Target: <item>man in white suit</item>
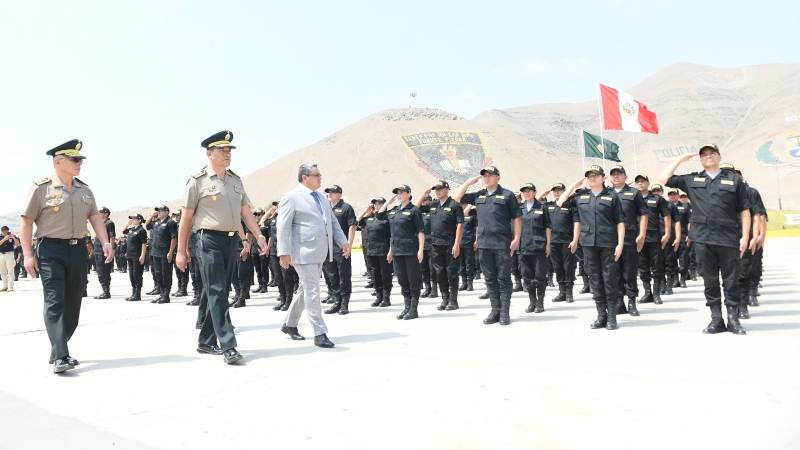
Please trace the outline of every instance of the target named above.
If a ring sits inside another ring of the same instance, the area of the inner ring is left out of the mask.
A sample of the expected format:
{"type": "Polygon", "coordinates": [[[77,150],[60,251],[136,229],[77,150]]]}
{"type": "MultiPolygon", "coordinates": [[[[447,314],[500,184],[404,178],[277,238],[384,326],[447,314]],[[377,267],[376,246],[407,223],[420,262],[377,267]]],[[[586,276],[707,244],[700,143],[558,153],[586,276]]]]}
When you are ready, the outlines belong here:
{"type": "Polygon", "coordinates": [[[315,334],[315,345],[324,348],[331,348],[335,345],[327,338],[327,328],[323,319],[319,295],[319,285],[323,261],[333,259],[334,242],[341,247],[343,255],[350,258],[350,246],[333,213],[330,204],[318,190],[321,185],[321,173],[316,165],[301,164],[298,173],[299,186],[284,195],[279,202],[277,228],[277,250],[281,267],[287,270],[291,264],[298,274],[301,287],[298,298],[290,305],[282,331],[295,340],[305,339],[299,334],[297,326],[304,307],[315,334]]]}

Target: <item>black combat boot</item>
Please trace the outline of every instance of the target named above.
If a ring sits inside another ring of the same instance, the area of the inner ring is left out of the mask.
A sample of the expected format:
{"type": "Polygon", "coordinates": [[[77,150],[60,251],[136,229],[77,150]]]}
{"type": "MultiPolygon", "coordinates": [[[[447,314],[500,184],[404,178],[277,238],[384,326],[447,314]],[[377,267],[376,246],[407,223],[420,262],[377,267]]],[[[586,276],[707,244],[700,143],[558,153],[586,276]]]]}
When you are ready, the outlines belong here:
{"type": "Polygon", "coordinates": [[[157,285],[150,291],[145,293],[145,295],[160,295],[160,289],[157,285]]]}
{"type": "Polygon", "coordinates": [[[371,303],[370,307],[378,307],[382,301],[383,299],[383,291],[380,289],[375,289],[375,300],[371,303]]]}
{"type": "Polygon", "coordinates": [[[246,299],[244,296],[240,296],[240,298],[231,306],[234,308],[246,307],[246,299]]]}
{"type": "Polygon", "coordinates": [[[431,282],[427,281],[423,281],[424,287],[424,289],[420,296],[422,298],[427,298],[431,296],[431,282]]]}
{"type": "Polygon", "coordinates": [[[512,290],[512,292],[518,292],[523,291],[523,288],[520,277],[515,276],[515,281],[512,290]]]}
{"type": "Polygon", "coordinates": [[[478,297],[480,299],[489,299],[489,294],[487,290],[485,293],[478,297]]]}
{"type": "Polygon", "coordinates": [[[132,292],[131,296],[125,298],[126,301],[131,301],[135,295],[135,292],[136,288],[134,287],[132,287],[132,292]]]}
{"type": "Polygon", "coordinates": [[[399,320],[403,320],[406,314],[409,312],[411,304],[411,298],[409,297],[405,297],[404,295],[404,308],[396,318],[399,320]]]}
{"type": "Polygon", "coordinates": [[[443,289],[441,293],[442,301],[437,307],[437,310],[441,311],[446,309],[447,306],[449,302],[449,293],[445,290],[443,289]]]}
{"type": "Polygon", "coordinates": [[[727,330],[733,333],[738,335],[742,335],[746,334],[746,332],[739,322],[739,305],[729,306],[726,305],[728,322],[727,325],[727,330]]]}
{"type": "Polygon", "coordinates": [[[450,311],[459,309],[458,300],[457,302],[458,294],[458,289],[454,287],[451,287],[451,293],[450,291],[449,301],[446,307],[446,310],[450,311]]]}
{"type": "Polygon", "coordinates": [[[364,286],[364,288],[369,289],[371,289],[375,287],[374,281],[370,279],[368,283],[364,286]]]}
{"type": "Polygon", "coordinates": [[[663,279],[654,279],[653,282],[652,296],[654,304],[662,304],[663,302],[661,298],[661,294],[664,282],[663,279]]]}
{"type": "Polygon", "coordinates": [[[598,314],[596,320],[590,325],[591,329],[605,328],[607,324],[608,316],[606,309],[606,305],[595,301],[597,313],[598,314]]]}
{"type": "Polygon", "coordinates": [[[466,276],[462,276],[461,279],[461,283],[457,289],[462,291],[467,289],[467,278],[466,276]]]}
{"type": "Polygon", "coordinates": [[[491,306],[491,310],[489,314],[483,321],[483,323],[488,325],[498,323],[500,318],[500,299],[490,299],[491,306]]]}
{"type": "Polygon", "coordinates": [[[339,311],[338,312],[339,315],[345,315],[349,314],[349,308],[350,294],[342,294],[339,311]]]}
{"type": "Polygon", "coordinates": [[[403,317],[403,320],[412,320],[418,318],[418,310],[419,298],[412,298],[411,300],[409,309],[403,317]]]}
{"type": "Polygon", "coordinates": [[[553,273],[548,274],[547,285],[549,287],[555,287],[555,285],[553,279],[554,276],[553,273]]]}
{"type": "Polygon", "coordinates": [[[630,315],[633,316],[638,316],[640,315],[636,306],[636,300],[635,296],[630,296],[628,302],[628,310],[630,315]]]}
{"type": "Polygon", "coordinates": [[[238,302],[241,297],[241,294],[237,285],[234,288],[235,293],[233,299],[229,302],[229,306],[233,306],[236,302],[238,302]]]}
{"type": "Polygon", "coordinates": [[[391,288],[387,289],[382,290],[382,300],[379,306],[380,307],[387,307],[391,306],[390,298],[391,288]]]}
{"type": "Polygon", "coordinates": [[[682,273],[681,273],[679,277],[678,286],[681,288],[687,288],[686,279],[686,275],[682,273]]]}
{"type": "Polygon", "coordinates": [[[748,302],[746,298],[742,298],[742,300],[739,305],[739,313],[738,315],[740,319],[750,319],[750,315],[748,307],[748,302]]]}
{"type": "Polygon", "coordinates": [[[583,286],[579,292],[579,294],[586,294],[591,292],[591,289],[588,275],[582,275],[583,286]]]}
{"type": "Polygon", "coordinates": [[[162,294],[160,298],[155,303],[162,304],[170,303],[170,294],[169,292],[165,290],[162,294]]]}
{"type": "Polygon", "coordinates": [[[506,298],[503,296],[500,301],[500,308],[499,325],[507,325],[511,324],[510,313],[510,296],[506,298]]]}
{"type": "Polygon", "coordinates": [[[615,302],[616,306],[616,314],[626,314],[628,313],[628,309],[626,309],[624,299],[623,301],[622,296],[620,296],[620,298],[615,302]]]}
{"type": "Polygon", "coordinates": [[[338,294],[333,295],[334,300],[333,304],[334,303],[332,307],[324,311],[325,314],[335,314],[339,312],[341,308],[342,298],[342,296],[338,294]]]}
{"type": "Polygon", "coordinates": [[[606,330],[617,330],[618,326],[616,318],[617,304],[617,299],[607,301],[607,313],[606,330]]]}
{"type": "Polygon", "coordinates": [[[535,290],[531,290],[529,289],[528,291],[529,303],[528,307],[525,310],[526,313],[530,313],[534,312],[536,305],[536,294],[535,290]]]}
{"type": "Polygon", "coordinates": [[[285,301],[282,305],[280,309],[282,311],[288,311],[289,308],[293,300],[293,293],[286,292],[285,295],[285,301]]]}
{"type": "Polygon", "coordinates": [[[572,283],[568,283],[565,287],[565,301],[568,303],[572,303],[574,302],[574,298],[573,294],[574,284],[572,283]]]}
{"type": "Polygon", "coordinates": [[[436,282],[432,282],[431,285],[431,291],[429,296],[427,297],[432,298],[438,298],[439,296],[438,287],[438,283],[436,282]]]}
{"type": "Polygon", "coordinates": [[[550,301],[555,302],[562,302],[566,301],[566,288],[565,283],[561,282],[559,284],[559,293],[550,301]]]}
{"type": "Polygon", "coordinates": [[[473,284],[473,280],[472,278],[468,278],[467,282],[467,286],[466,290],[469,291],[473,291],[474,289],[473,284]]]}
{"type": "Polygon", "coordinates": [[[99,295],[94,297],[94,299],[110,299],[111,297],[109,290],[109,286],[107,285],[103,285],[102,288],[102,293],[99,295]]]}
{"type": "Polygon", "coordinates": [[[285,303],[286,302],[285,295],[286,294],[280,294],[279,292],[279,296],[278,299],[279,303],[275,306],[273,308],[274,311],[279,311],[285,303]]]}
{"type": "Polygon", "coordinates": [[[135,288],[135,293],[133,299],[130,301],[141,301],[141,292],[142,286],[135,288]]]}
{"type": "Polygon", "coordinates": [[[546,286],[536,286],[536,300],[535,304],[534,313],[540,313],[544,312],[544,308],[543,304],[544,302],[545,292],[546,286]]]}
{"type": "Polygon", "coordinates": [[[675,281],[675,276],[673,275],[669,275],[668,274],[666,283],[664,289],[664,295],[673,295],[673,285],[675,281]]]}
{"type": "Polygon", "coordinates": [[[261,293],[262,289],[265,287],[261,280],[260,282],[259,280],[259,284],[254,290],[253,288],[252,293],[261,293]]]}
{"type": "Polygon", "coordinates": [[[760,306],[758,300],[758,298],[757,287],[747,289],[746,296],[749,306],[757,307],[760,306]]]}
{"type": "Polygon", "coordinates": [[[327,304],[334,303],[334,297],[330,290],[329,292],[328,290],[327,296],[320,302],[323,304],[327,304]]]}
{"type": "Polygon", "coordinates": [[[725,323],[722,317],[721,307],[721,303],[716,303],[709,306],[711,313],[711,321],[708,325],[703,331],[703,333],[708,334],[715,334],[727,331],[725,323]]]}
{"type": "Polygon", "coordinates": [[[638,301],[639,304],[646,303],[653,303],[653,295],[650,281],[646,282],[642,281],[644,293],[638,301]]]}

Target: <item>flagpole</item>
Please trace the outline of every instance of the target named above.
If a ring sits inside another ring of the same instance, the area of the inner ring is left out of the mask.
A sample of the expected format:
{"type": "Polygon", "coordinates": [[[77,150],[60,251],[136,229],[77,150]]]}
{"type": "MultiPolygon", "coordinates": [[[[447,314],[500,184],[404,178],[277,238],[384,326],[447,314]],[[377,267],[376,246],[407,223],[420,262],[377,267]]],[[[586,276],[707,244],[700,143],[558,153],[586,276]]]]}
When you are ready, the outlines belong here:
{"type": "Polygon", "coordinates": [[[606,168],[605,159],[605,151],[604,128],[604,124],[602,104],[602,93],[600,90],[600,84],[598,81],[598,94],[599,92],[598,101],[598,109],[601,127],[600,125],[600,131],[601,143],[600,143],[602,150],[602,162],[604,173],[606,168]]]}
{"type": "Polygon", "coordinates": [[[638,164],[637,151],[636,146],[635,133],[632,133],[633,139],[633,146],[634,166],[634,171],[637,175],[639,173],[638,170],[638,164]]]}

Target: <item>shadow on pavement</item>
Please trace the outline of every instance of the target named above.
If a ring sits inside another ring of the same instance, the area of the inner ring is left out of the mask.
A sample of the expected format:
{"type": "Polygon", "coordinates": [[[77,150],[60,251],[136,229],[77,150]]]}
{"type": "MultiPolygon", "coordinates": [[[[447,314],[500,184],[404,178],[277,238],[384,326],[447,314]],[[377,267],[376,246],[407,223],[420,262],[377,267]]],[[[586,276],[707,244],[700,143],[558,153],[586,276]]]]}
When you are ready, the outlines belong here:
{"type": "Polygon", "coordinates": [[[744,328],[748,331],[752,330],[757,331],[772,331],[787,330],[800,329],[800,323],[756,323],[749,320],[744,320],[742,324],[744,328]]]}
{"type": "Polygon", "coordinates": [[[89,360],[81,361],[81,365],[71,372],[95,371],[100,370],[112,369],[170,363],[177,363],[193,361],[199,358],[199,356],[169,355],[157,355],[155,356],[138,357],[102,360],[89,360]]]}
{"type": "MultiPolygon", "coordinates": [[[[636,319],[626,320],[620,327],[639,327],[656,326],[672,324],[680,322],[676,319],[655,319],[657,320],[640,319],[636,319]]],[[[618,315],[618,320],[619,322],[620,315],[618,315]]]]}
{"type": "Polygon", "coordinates": [[[540,322],[553,321],[564,320],[577,319],[577,316],[567,315],[568,316],[547,315],[546,312],[541,314],[529,315],[517,318],[512,317],[512,321],[523,322],[540,322]]]}

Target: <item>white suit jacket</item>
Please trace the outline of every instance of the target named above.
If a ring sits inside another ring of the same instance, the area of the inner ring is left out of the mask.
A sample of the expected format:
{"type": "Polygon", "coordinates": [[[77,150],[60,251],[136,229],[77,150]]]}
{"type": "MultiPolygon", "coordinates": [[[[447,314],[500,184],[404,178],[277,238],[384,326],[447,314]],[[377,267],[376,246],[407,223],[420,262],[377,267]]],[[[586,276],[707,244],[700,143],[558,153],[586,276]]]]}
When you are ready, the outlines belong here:
{"type": "Polygon", "coordinates": [[[331,207],[324,195],[320,194],[322,209],[325,219],[321,216],[311,190],[299,183],[295,189],[284,194],[279,203],[277,225],[278,234],[277,239],[277,250],[278,256],[291,255],[293,264],[304,264],[323,263],[326,259],[333,260],[333,242],[341,247],[348,242],[334,215],[331,207]]]}

